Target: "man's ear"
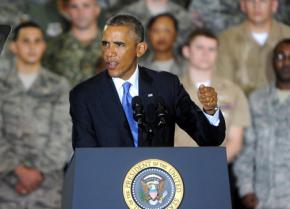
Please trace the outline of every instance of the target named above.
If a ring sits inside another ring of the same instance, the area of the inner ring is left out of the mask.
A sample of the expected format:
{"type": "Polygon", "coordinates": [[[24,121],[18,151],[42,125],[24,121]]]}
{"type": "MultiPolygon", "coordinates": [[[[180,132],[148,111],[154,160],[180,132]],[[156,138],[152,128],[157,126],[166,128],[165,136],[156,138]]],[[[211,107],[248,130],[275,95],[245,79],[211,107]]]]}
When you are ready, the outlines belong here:
{"type": "Polygon", "coordinates": [[[141,42],[137,44],[137,49],[136,50],[137,56],[138,58],[144,55],[148,47],[146,42],[141,42]]]}
{"type": "Polygon", "coordinates": [[[190,57],[189,52],[189,47],[187,46],[183,46],[182,49],[182,54],[185,58],[189,59],[189,55],[190,57]]]}
{"type": "Polygon", "coordinates": [[[43,48],[43,54],[44,54],[47,48],[47,45],[45,41],[44,41],[43,45],[44,43],[43,48]]]}

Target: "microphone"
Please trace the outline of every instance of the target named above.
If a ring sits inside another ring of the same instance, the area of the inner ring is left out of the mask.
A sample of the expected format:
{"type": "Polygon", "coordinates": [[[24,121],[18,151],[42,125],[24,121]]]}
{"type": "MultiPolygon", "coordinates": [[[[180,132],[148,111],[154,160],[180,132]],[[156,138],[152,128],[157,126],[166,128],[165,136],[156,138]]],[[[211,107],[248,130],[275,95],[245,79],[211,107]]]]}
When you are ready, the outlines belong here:
{"type": "Polygon", "coordinates": [[[144,127],[146,122],[145,121],[145,117],[144,110],[141,98],[138,96],[136,96],[132,98],[132,102],[133,116],[134,119],[138,124],[139,125],[143,127],[144,127]]]}
{"type": "Polygon", "coordinates": [[[166,108],[165,103],[163,98],[159,96],[159,97],[156,98],[156,115],[157,119],[156,124],[157,127],[161,127],[165,125],[166,125],[167,121],[166,123],[166,117],[167,119],[168,112],[166,108]]]}

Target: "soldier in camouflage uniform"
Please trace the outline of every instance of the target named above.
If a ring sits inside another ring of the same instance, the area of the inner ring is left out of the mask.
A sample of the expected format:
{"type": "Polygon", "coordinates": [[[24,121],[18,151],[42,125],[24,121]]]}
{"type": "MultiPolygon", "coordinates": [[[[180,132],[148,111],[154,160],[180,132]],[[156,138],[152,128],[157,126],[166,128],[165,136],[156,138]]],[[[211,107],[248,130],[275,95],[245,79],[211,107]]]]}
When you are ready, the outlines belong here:
{"type": "Polygon", "coordinates": [[[177,36],[177,40],[178,44],[182,44],[182,43],[186,38],[188,34],[189,30],[187,29],[194,29],[196,26],[193,21],[193,19],[189,13],[189,12],[179,5],[169,0],[162,0],[158,1],[154,0],[140,0],[132,4],[127,7],[124,7],[120,12],[124,13],[128,13],[133,15],[140,19],[140,20],[145,27],[151,17],[165,12],[170,13],[175,16],[179,23],[181,23],[179,29],[179,33],[177,36]]]}
{"type": "Polygon", "coordinates": [[[40,63],[41,57],[45,49],[44,35],[39,26],[34,23],[28,22],[21,25],[15,29],[15,35],[11,44],[11,48],[16,57],[16,64],[9,70],[7,74],[0,77],[0,171],[0,209],[59,209],[60,205],[63,170],[64,165],[67,160],[70,153],[70,146],[71,124],[69,118],[69,108],[68,99],[69,85],[66,80],[42,68],[40,63]]]}
{"type": "MultiPolygon", "coordinates": [[[[0,24],[7,24],[13,27],[18,24],[32,19],[41,26],[44,30],[47,37],[53,37],[60,34],[68,28],[68,22],[58,13],[57,8],[57,0],[1,0],[0,7],[0,24]]],[[[7,43],[0,57],[0,75],[10,68],[12,63],[14,62],[13,55],[10,51],[7,43]]]]}
{"type": "Polygon", "coordinates": [[[290,128],[290,43],[290,38],[280,41],[274,50],[273,61],[273,66],[276,77],[276,83],[269,85],[265,88],[255,91],[250,98],[250,106],[252,118],[252,125],[246,130],[245,137],[245,144],[244,149],[236,161],[234,169],[238,179],[238,183],[239,191],[244,203],[248,208],[271,209],[290,209],[290,162],[290,128]]]}
{"type": "Polygon", "coordinates": [[[21,21],[27,19],[27,18],[23,12],[25,7],[23,0],[1,0],[0,11],[0,24],[7,24],[12,25],[20,23],[21,21]]]}
{"type": "Polygon", "coordinates": [[[94,75],[101,70],[101,50],[100,45],[101,33],[97,26],[97,18],[100,12],[100,8],[95,0],[64,0],[65,10],[71,21],[71,30],[67,33],[63,34],[56,38],[49,41],[48,46],[44,60],[44,64],[46,67],[54,72],[67,78],[72,86],[74,86],[80,82],[94,75]]]}
{"type": "Polygon", "coordinates": [[[58,35],[64,31],[68,29],[68,23],[57,10],[57,0],[1,0],[0,13],[0,23],[3,24],[16,25],[24,21],[32,20],[40,25],[44,30],[47,37],[53,37],[58,35]]]}
{"type": "Polygon", "coordinates": [[[24,4],[26,5],[25,9],[25,13],[28,15],[29,19],[34,21],[41,26],[44,30],[47,37],[55,37],[59,35],[65,31],[69,31],[69,22],[59,13],[58,8],[58,0],[26,0],[23,2],[28,1],[24,4]]]}
{"type": "Polygon", "coordinates": [[[237,24],[241,22],[243,18],[243,14],[240,10],[239,4],[239,0],[192,0],[192,1],[188,9],[192,14],[195,19],[198,19],[202,25],[213,30],[216,34],[224,30],[233,25],[237,24]]]}
{"type": "MultiPolygon", "coordinates": [[[[0,24],[7,24],[11,26],[18,24],[23,21],[28,20],[28,16],[23,13],[25,7],[24,2],[23,0],[1,0],[0,7],[0,24]]],[[[11,64],[13,57],[8,48],[7,42],[4,46],[3,50],[0,57],[0,75],[6,73],[7,70],[11,64]]]]}

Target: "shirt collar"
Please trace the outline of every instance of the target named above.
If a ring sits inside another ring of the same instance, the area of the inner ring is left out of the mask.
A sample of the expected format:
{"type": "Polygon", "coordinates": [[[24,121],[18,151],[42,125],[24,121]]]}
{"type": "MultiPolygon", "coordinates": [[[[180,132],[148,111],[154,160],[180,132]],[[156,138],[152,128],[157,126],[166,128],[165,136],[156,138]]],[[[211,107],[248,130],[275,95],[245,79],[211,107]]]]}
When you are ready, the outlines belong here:
{"type": "Polygon", "coordinates": [[[132,86],[130,88],[130,94],[133,96],[137,96],[139,93],[139,69],[138,65],[137,65],[135,70],[131,77],[127,80],[124,80],[118,77],[113,77],[112,79],[115,86],[118,92],[122,92],[123,88],[122,85],[126,82],[132,83],[131,84],[132,86]]]}

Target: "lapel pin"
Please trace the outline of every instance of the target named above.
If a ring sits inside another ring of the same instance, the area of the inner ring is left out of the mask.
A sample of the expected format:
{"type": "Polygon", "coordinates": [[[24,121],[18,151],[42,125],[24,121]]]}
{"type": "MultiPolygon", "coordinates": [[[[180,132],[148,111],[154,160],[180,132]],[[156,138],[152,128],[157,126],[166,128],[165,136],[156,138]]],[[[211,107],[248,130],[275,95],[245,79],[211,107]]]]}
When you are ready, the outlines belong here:
{"type": "Polygon", "coordinates": [[[146,96],[150,97],[153,97],[153,93],[151,93],[146,96]]]}

